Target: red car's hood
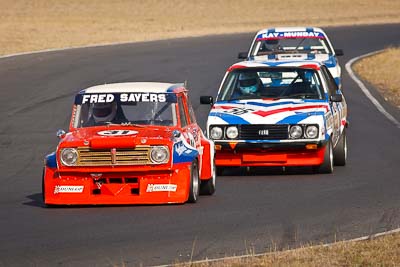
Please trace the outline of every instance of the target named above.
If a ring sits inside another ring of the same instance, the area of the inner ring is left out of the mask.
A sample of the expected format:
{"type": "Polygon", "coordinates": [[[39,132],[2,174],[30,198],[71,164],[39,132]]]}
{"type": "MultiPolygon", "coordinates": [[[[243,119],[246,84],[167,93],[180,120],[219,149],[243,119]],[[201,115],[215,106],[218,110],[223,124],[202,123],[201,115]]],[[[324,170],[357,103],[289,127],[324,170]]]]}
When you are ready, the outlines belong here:
{"type": "Polygon", "coordinates": [[[137,126],[125,126],[111,125],[113,126],[90,127],[77,129],[67,134],[60,143],[60,147],[71,147],[88,146],[92,148],[130,148],[139,145],[163,144],[166,145],[171,142],[172,132],[175,128],[171,127],[153,126],[135,127],[137,126]]]}

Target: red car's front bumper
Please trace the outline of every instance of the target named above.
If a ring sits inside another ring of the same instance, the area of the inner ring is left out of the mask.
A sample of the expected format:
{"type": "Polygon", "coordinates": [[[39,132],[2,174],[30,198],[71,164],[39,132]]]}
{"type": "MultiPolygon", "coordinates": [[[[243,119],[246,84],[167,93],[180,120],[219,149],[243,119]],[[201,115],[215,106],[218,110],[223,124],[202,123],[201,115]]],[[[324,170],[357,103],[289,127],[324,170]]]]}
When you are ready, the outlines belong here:
{"type": "Polygon", "coordinates": [[[267,144],[264,146],[257,144],[247,144],[237,145],[232,148],[226,145],[218,146],[218,143],[216,146],[216,153],[215,158],[216,166],[317,166],[322,164],[324,160],[325,145],[319,144],[298,144],[291,146],[291,144],[283,144],[275,145],[267,144]]]}
{"type": "Polygon", "coordinates": [[[58,172],[56,169],[45,167],[43,182],[43,194],[45,204],[68,205],[92,205],[113,204],[117,205],[122,204],[152,204],[175,203],[183,203],[187,201],[189,192],[190,182],[190,164],[175,164],[173,170],[167,170],[116,172],[117,171],[105,172],[58,172]]]}

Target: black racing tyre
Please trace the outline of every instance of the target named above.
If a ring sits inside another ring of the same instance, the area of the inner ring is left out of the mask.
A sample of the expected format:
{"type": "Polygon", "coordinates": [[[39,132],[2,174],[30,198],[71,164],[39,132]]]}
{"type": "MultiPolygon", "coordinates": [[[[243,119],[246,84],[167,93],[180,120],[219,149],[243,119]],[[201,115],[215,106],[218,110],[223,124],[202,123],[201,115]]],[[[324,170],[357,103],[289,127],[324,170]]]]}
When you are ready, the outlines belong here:
{"type": "Polygon", "coordinates": [[[333,152],[332,143],[330,139],[326,145],[326,148],[324,154],[324,160],[322,164],[318,166],[315,167],[314,170],[315,171],[319,173],[326,173],[324,174],[332,173],[333,171],[333,152]]]}
{"type": "Polygon", "coordinates": [[[216,167],[216,175],[219,176],[223,176],[224,174],[224,167],[216,167]]]}
{"type": "Polygon", "coordinates": [[[198,165],[197,160],[196,160],[192,162],[190,173],[190,184],[188,202],[190,203],[194,203],[198,201],[200,190],[200,181],[199,176],[198,165]]]}
{"type": "Polygon", "coordinates": [[[214,162],[212,167],[213,169],[213,174],[211,178],[207,180],[202,181],[200,187],[200,194],[203,195],[210,195],[214,194],[215,190],[216,182],[216,169],[215,164],[214,162]]]}
{"type": "Polygon", "coordinates": [[[344,129],[343,132],[336,146],[333,151],[334,163],[335,165],[340,166],[344,166],[346,165],[347,155],[347,141],[346,132],[344,129]]]}

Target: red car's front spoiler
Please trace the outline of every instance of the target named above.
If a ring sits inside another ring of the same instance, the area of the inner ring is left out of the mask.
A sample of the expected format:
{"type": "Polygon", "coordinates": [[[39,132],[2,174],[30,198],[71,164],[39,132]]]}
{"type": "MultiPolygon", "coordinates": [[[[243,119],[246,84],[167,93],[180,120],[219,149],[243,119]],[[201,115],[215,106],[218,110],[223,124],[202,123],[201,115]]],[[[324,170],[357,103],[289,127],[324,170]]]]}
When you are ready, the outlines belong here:
{"type": "Polygon", "coordinates": [[[141,171],[123,172],[120,173],[116,172],[90,173],[81,172],[59,173],[56,169],[45,167],[43,190],[44,200],[45,204],[66,205],[95,205],[112,204],[116,205],[125,204],[153,204],[176,203],[183,203],[187,201],[189,192],[190,182],[190,164],[185,164],[175,164],[173,170],[169,171],[139,172],[141,171]]]}

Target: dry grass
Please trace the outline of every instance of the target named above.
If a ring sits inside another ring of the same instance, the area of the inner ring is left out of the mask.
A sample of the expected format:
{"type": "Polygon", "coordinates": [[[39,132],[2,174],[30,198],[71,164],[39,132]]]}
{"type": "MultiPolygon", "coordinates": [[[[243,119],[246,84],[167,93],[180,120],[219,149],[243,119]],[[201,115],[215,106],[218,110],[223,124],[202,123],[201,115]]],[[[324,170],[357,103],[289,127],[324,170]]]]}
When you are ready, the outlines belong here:
{"type": "Polygon", "coordinates": [[[267,0],[204,0],[200,1],[188,0],[117,0],[110,1],[95,0],[0,0],[0,55],[37,50],[86,45],[149,40],[188,36],[196,36],[210,34],[249,32],[272,26],[295,25],[311,25],[318,26],[364,24],[400,22],[400,1],[388,0],[382,0],[378,3],[374,0],[329,0],[325,1],[317,0],[267,0]]]}
{"type": "Polygon", "coordinates": [[[291,267],[304,266],[345,267],[343,266],[400,266],[400,234],[394,234],[367,241],[357,242],[340,242],[328,247],[321,246],[313,247],[306,247],[295,250],[269,253],[265,256],[257,257],[251,257],[243,259],[226,260],[222,261],[197,264],[185,264],[182,266],[205,267],[248,266],[287,266],[291,267]]]}
{"type": "Polygon", "coordinates": [[[369,57],[363,59],[356,63],[354,66],[355,71],[365,80],[374,85],[381,93],[384,97],[385,100],[400,108],[400,48],[389,48],[382,53],[369,57]]]}

